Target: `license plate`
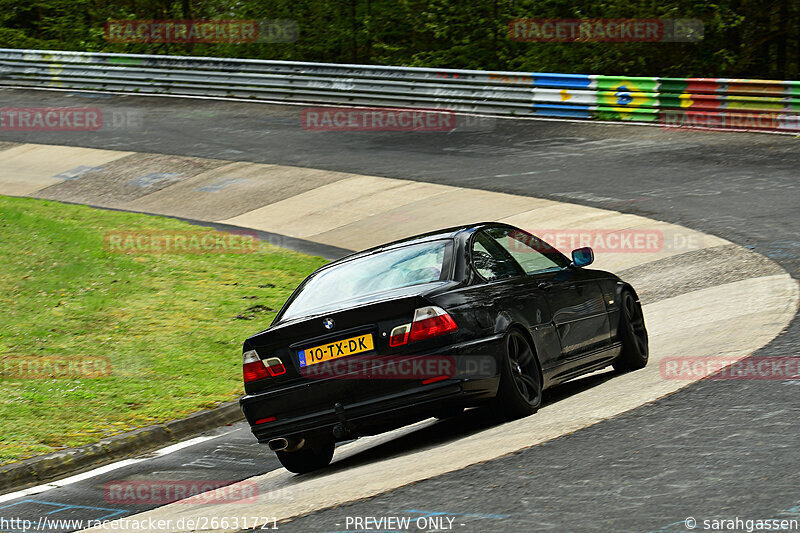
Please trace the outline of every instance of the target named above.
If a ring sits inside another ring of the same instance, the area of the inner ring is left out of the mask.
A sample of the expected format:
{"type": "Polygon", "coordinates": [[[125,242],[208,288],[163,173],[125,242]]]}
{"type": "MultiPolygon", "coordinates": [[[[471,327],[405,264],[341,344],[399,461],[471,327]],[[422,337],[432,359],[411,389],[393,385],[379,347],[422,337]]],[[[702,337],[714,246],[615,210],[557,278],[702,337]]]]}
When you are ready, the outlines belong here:
{"type": "Polygon", "coordinates": [[[374,349],[373,339],[372,334],[367,334],[309,348],[302,350],[298,353],[300,366],[304,367],[339,358],[372,350],[374,349]]]}

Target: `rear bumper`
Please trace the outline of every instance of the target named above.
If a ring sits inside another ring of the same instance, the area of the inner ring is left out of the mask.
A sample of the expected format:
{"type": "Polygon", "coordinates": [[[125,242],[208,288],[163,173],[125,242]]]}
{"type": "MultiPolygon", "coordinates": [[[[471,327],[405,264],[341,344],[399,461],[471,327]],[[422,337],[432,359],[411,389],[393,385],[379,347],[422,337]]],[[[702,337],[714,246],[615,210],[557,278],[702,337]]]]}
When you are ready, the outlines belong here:
{"type": "Polygon", "coordinates": [[[476,355],[482,363],[490,360],[494,364],[480,366],[480,371],[461,374],[437,382],[423,384],[423,378],[398,381],[390,380],[377,380],[355,381],[331,379],[296,381],[285,386],[252,393],[241,398],[240,403],[243,412],[259,442],[265,442],[276,437],[294,437],[318,434],[332,435],[337,428],[337,438],[341,439],[342,426],[349,431],[348,436],[376,434],[403,426],[431,416],[438,412],[452,407],[477,405],[496,395],[500,377],[499,366],[496,361],[496,355],[502,347],[502,336],[493,336],[468,342],[439,348],[424,355],[415,355],[421,359],[442,354],[452,355],[459,362],[455,365],[460,368],[463,363],[476,360],[476,355]],[[256,422],[273,417],[276,419],[258,424],[256,422]],[[342,405],[338,413],[335,407],[337,403],[342,405]]]}
{"type": "Polygon", "coordinates": [[[429,417],[434,413],[448,407],[473,405],[495,396],[499,379],[492,378],[481,380],[449,380],[417,387],[398,393],[352,403],[342,403],[341,417],[336,411],[333,400],[329,408],[297,416],[269,415],[264,408],[275,404],[270,397],[275,394],[269,392],[245,396],[240,401],[241,408],[259,442],[266,442],[274,438],[318,434],[333,435],[336,426],[344,421],[350,436],[370,435],[390,430],[429,417]],[[254,422],[269,416],[276,416],[276,420],[260,424],[254,422]]]}

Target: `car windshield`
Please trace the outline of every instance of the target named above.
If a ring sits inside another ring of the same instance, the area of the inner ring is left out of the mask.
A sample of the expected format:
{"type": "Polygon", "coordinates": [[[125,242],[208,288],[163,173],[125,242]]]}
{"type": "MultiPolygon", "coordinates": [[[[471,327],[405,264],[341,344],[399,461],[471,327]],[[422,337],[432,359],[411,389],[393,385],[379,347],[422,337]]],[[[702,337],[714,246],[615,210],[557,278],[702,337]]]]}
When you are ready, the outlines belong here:
{"type": "Polygon", "coordinates": [[[450,240],[438,240],[405,246],[354,259],[321,271],[310,278],[291,302],[282,315],[281,320],[305,316],[329,310],[344,302],[407,287],[446,279],[448,273],[443,273],[446,255],[449,249],[450,240]]]}

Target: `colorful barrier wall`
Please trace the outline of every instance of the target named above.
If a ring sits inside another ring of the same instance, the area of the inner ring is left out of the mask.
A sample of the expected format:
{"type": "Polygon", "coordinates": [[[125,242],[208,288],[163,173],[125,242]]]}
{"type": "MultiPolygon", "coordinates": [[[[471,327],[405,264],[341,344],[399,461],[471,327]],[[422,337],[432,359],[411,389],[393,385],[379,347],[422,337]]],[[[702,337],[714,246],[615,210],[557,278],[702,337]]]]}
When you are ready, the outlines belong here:
{"type": "Polygon", "coordinates": [[[0,85],[10,86],[100,90],[127,93],[146,93],[228,97],[276,101],[372,106],[430,108],[483,114],[555,117],[657,123],[669,128],[690,127],[776,131],[800,133],[800,81],[783,81],[715,78],[670,78],[483,71],[192,57],[0,49],[0,85]]]}

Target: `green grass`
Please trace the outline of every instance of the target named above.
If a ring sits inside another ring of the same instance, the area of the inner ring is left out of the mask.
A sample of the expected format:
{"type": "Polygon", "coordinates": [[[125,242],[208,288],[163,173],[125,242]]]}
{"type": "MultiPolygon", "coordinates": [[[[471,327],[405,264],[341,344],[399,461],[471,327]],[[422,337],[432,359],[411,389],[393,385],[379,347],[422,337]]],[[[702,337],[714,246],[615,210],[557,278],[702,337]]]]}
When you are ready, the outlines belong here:
{"type": "Polygon", "coordinates": [[[241,343],[246,337],[268,326],[274,315],[299,282],[326,260],[263,245],[251,254],[112,253],[104,248],[104,236],[113,231],[206,231],[196,226],[165,218],[107,211],[40,200],[0,196],[0,351],[6,372],[0,378],[0,464],[96,441],[107,436],[175,418],[237,398],[241,393],[241,343]],[[102,377],[36,377],[7,371],[24,360],[108,360],[112,372],[102,377]]]}

